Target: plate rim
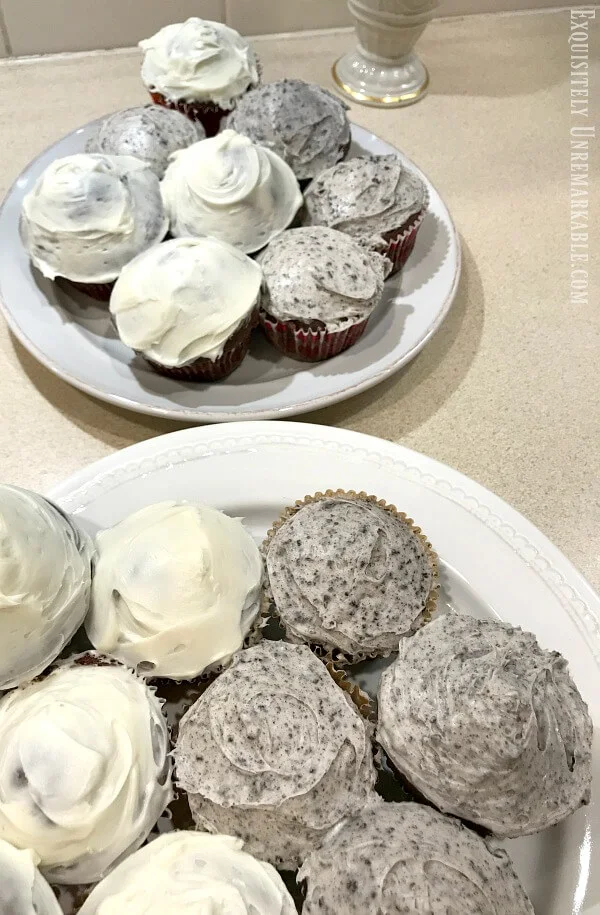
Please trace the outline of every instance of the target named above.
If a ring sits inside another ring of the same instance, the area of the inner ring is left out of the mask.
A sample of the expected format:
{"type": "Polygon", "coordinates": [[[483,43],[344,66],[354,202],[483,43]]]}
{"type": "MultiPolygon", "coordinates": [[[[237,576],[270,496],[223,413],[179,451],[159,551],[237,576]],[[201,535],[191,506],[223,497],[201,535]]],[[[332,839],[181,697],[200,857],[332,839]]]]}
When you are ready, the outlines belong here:
{"type": "MultiPolygon", "coordinates": [[[[238,406],[217,411],[184,407],[171,408],[137,402],[127,397],[87,383],[63,368],[41,350],[29,337],[5,302],[0,281],[0,310],[11,332],[29,353],[56,377],[94,398],[135,413],[183,422],[208,423],[225,423],[283,418],[299,415],[339,403],[376,386],[405,366],[423,350],[445,320],[456,297],[462,273],[463,262],[461,240],[451,213],[435,185],[416,163],[394,145],[367,128],[352,122],[353,139],[357,139],[355,131],[367,134],[394,149],[413,168],[424,177],[439,198],[447,216],[451,244],[456,254],[455,272],[452,285],[436,317],[423,336],[410,350],[380,370],[332,393],[323,394],[285,406],[254,410],[247,410],[238,406]]],[[[18,185],[38,161],[52,151],[57,145],[104,120],[104,115],[72,130],[48,146],[32,159],[10,185],[0,205],[0,222],[10,197],[18,190],[18,185]]]]}

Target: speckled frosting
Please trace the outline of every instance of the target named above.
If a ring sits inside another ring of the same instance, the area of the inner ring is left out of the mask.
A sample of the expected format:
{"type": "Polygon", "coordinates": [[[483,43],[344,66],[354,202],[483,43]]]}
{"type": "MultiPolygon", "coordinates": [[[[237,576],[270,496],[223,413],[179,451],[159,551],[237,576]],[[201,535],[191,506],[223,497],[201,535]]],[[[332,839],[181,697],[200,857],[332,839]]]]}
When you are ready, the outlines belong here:
{"type": "Polygon", "coordinates": [[[590,800],[592,723],[586,706],[568,672],[566,660],[557,652],[543,651],[532,634],[499,623],[458,615],[446,615],[432,622],[412,638],[402,643],[397,661],[383,674],[380,687],[378,739],[395,765],[418,790],[441,810],[482,826],[501,837],[528,835],[552,826],[590,800]]]}
{"type": "Polygon", "coordinates": [[[297,867],[328,829],[344,817],[363,808],[376,781],[368,728],[346,693],[337,686],[322,663],[306,647],[266,641],[237,655],[231,667],[220,675],[183,718],[174,755],[178,782],[188,793],[191,810],[198,828],[243,838],[247,852],[287,870],[297,867]]]}
{"type": "Polygon", "coordinates": [[[228,126],[277,153],[290,165],[299,180],[310,179],[344,158],[349,149],[351,137],[346,105],[331,93],[317,85],[294,79],[285,79],[268,83],[251,91],[239,101],[236,109],[228,118],[228,126]]]}
{"type": "Polygon", "coordinates": [[[0,915],[62,915],[62,911],[52,890],[37,868],[38,858],[32,850],[20,850],[0,839],[0,915]]]}
{"type": "Polygon", "coordinates": [[[306,191],[305,200],[308,224],[329,226],[367,243],[377,242],[383,234],[399,230],[413,217],[422,211],[427,202],[427,190],[422,180],[415,174],[405,167],[396,155],[377,157],[357,157],[341,163],[325,171],[314,180],[306,191]]]}
{"type": "Polygon", "coordinates": [[[351,657],[388,653],[397,650],[399,639],[420,626],[435,580],[431,560],[421,539],[405,521],[375,503],[339,495],[306,503],[279,527],[266,545],[266,563],[269,585],[276,609],[290,638],[340,650],[351,657]]]}
{"type": "Polygon", "coordinates": [[[296,320],[306,323],[317,320],[332,333],[367,319],[380,301],[390,265],[386,258],[360,245],[343,233],[324,227],[310,227],[289,230],[274,240],[258,258],[264,274],[262,309],[274,318],[284,321],[296,320]]]}
{"type": "Polygon", "coordinates": [[[377,800],[355,816],[335,827],[305,862],[297,878],[307,881],[307,897],[302,910],[303,915],[360,915],[375,913],[379,915],[506,915],[534,915],[534,910],[515,874],[509,856],[491,841],[482,838],[459,822],[423,805],[412,803],[393,804],[377,800]]]}
{"type": "Polygon", "coordinates": [[[155,105],[130,108],[111,114],[101,122],[90,137],[86,145],[86,152],[113,155],[123,155],[132,156],[145,162],[160,179],[164,174],[169,163],[169,158],[172,153],[205,138],[205,131],[200,123],[192,121],[179,111],[155,105]]]}

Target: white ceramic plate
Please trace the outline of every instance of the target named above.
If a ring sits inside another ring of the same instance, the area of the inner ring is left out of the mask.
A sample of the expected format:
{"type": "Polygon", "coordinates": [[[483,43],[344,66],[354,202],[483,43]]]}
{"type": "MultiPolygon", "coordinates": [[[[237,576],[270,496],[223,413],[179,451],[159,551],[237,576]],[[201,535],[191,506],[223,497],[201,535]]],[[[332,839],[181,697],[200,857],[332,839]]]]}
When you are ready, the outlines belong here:
{"type": "MultiPolygon", "coordinates": [[[[257,331],[248,357],[234,374],[218,384],[191,384],[160,377],[118,340],[107,315],[107,307],[47,280],[32,268],[17,231],[23,197],[46,167],[56,158],[84,151],[93,123],[69,134],[34,160],[11,187],[0,213],[0,304],[10,328],[32,355],[58,376],[95,397],[136,411],[191,422],[215,422],[231,420],[279,418],[312,410],[347,398],[382,381],[413,358],[437,330],[453,302],[460,274],[460,246],[452,220],[438,193],[414,164],[408,163],[426,181],[430,194],[430,209],[420,229],[415,249],[402,276],[388,281],[384,298],[370,321],[367,332],[355,347],[326,363],[311,366],[283,357],[257,331]]],[[[354,153],[399,154],[396,149],[362,128],[353,126],[354,153]]]]}
{"type": "Polygon", "coordinates": [[[243,518],[258,541],[283,508],[306,494],[329,488],[352,488],[373,493],[411,514],[428,534],[441,559],[442,607],[459,609],[481,617],[495,617],[534,632],[544,648],[560,650],[568,659],[574,679],[590,707],[595,726],[593,803],[560,825],[537,836],[505,843],[538,915],[597,915],[600,910],[600,815],[597,794],[600,783],[600,600],[576,569],[532,524],[490,492],[442,464],[399,446],[356,433],[324,427],[290,423],[241,423],[231,426],[189,429],[133,446],[83,470],[49,494],[93,533],[145,505],[163,499],[199,500],[243,518]]]}

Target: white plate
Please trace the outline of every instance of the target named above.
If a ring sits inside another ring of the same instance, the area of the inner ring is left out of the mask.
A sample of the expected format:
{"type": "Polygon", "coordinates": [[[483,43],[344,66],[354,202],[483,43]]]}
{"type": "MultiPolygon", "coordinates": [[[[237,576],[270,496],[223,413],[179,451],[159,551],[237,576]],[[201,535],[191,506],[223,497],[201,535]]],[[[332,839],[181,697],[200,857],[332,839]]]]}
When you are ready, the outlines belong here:
{"type": "MultiPolygon", "coordinates": [[[[460,272],[460,245],[450,215],[436,190],[414,164],[406,160],[428,185],[431,207],[420,229],[415,249],[402,276],[388,281],[384,298],[373,316],[362,340],[347,352],[327,362],[310,366],[281,356],[257,331],[248,357],[234,374],[218,384],[197,385],[161,378],[119,341],[109,320],[106,307],[47,280],[32,268],[17,231],[23,197],[46,167],[56,158],[83,151],[93,123],[66,136],[31,163],[10,189],[0,213],[0,304],[10,328],[32,355],[62,379],[96,397],[135,411],[191,422],[215,422],[231,420],[279,418],[312,410],[347,398],[374,385],[402,367],[418,353],[441,324],[455,296],[460,272]]],[[[354,152],[401,155],[396,149],[362,128],[353,126],[354,152]]]]}
{"type": "Polygon", "coordinates": [[[442,606],[460,609],[482,617],[496,617],[534,632],[544,648],[560,650],[568,659],[574,679],[590,707],[595,726],[593,803],[560,825],[537,836],[505,843],[538,915],[596,915],[600,909],[600,817],[597,793],[600,782],[600,692],[598,688],[600,657],[600,599],[572,565],[533,525],[493,494],[450,468],[402,447],[356,433],[319,426],[289,423],[240,423],[234,426],[188,429],[133,446],[83,470],[49,494],[93,533],[146,504],[167,498],[197,500],[243,517],[258,541],[284,506],[309,493],[336,487],[363,489],[399,506],[419,521],[441,558],[442,606]]]}

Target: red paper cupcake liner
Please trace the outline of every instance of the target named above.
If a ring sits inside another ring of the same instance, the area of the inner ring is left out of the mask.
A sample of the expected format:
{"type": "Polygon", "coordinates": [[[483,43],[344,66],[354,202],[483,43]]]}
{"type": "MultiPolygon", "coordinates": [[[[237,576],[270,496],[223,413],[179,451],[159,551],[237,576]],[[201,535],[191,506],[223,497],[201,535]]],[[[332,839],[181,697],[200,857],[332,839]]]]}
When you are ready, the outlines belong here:
{"type": "Polygon", "coordinates": [[[393,264],[390,276],[394,275],[404,267],[415,246],[417,235],[426,214],[425,208],[415,215],[400,231],[394,231],[383,234],[382,237],[387,243],[386,247],[380,249],[380,253],[384,254],[393,264]]]}
{"type": "Polygon", "coordinates": [[[69,280],[70,285],[98,301],[109,302],[113,288],[115,284],[115,281],[107,283],[82,283],[69,280]]]}
{"type": "Polygon", "coordinates": [[[365,331],[368,322],[368,318],[345,329],[329,333],[325,328],[317,329],[298,321],[279,321],[263,310],[260,310],[260,321],[268,340],[285,355],[300,361],[317,362],[332,358],[355,344],[365,331]]]}
{"type": "Polygon", "coordinates": [[[182,100],[170,100],[161,93],[154,91],[150,91],[150,95],[154,103],[173,110],[177,110],[187,116],[190,120],[200,122],[205,130],[207,137],[214,137],[219,131],[222,119],[231,112],[212,103],[194,102],[189,102],[182,100]]]}

